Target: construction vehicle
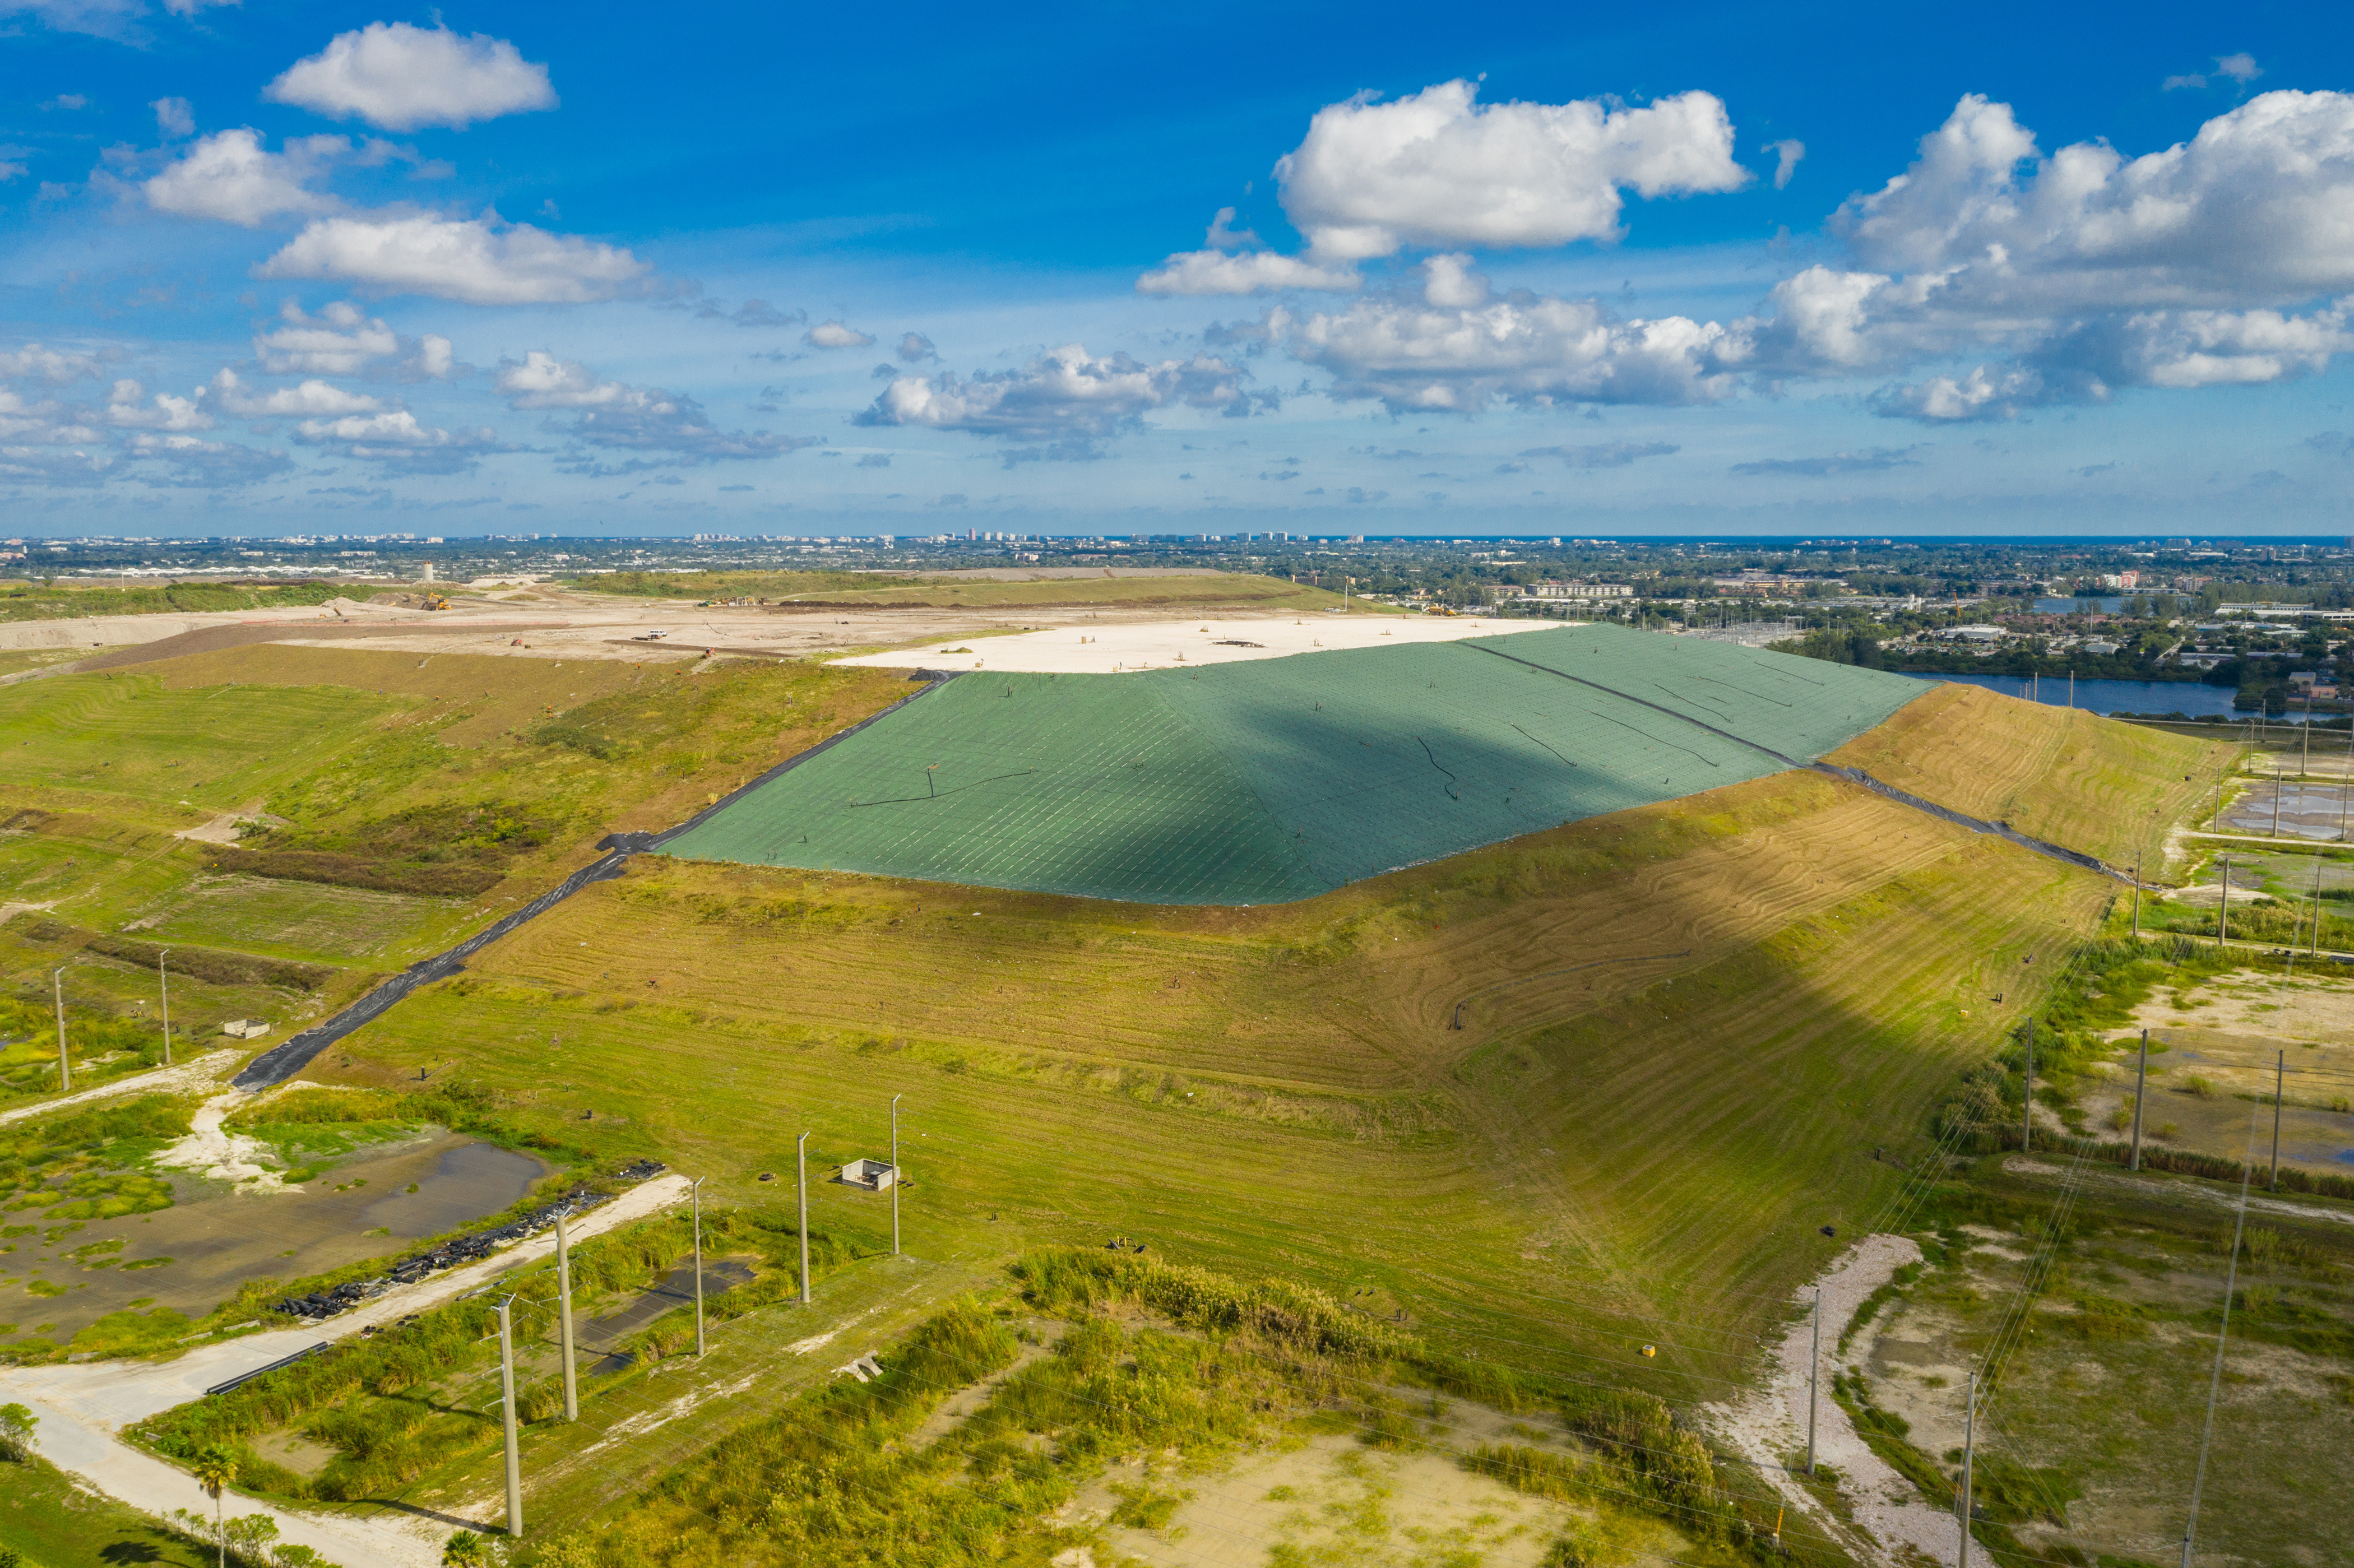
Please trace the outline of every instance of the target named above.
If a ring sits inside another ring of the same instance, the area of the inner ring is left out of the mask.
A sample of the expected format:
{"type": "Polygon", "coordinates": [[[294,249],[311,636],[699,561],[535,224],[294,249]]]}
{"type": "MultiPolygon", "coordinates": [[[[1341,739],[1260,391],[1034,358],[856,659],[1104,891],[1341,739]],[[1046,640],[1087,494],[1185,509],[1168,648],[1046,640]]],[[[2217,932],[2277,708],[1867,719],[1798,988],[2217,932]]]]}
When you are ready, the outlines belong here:
{"type": "Polygon", "coordinates": [[[450,607],[450,602],[446,596],[438,592],[429,591],[422,596],[422,608],[427,610],[447,610],[450,607]]]}

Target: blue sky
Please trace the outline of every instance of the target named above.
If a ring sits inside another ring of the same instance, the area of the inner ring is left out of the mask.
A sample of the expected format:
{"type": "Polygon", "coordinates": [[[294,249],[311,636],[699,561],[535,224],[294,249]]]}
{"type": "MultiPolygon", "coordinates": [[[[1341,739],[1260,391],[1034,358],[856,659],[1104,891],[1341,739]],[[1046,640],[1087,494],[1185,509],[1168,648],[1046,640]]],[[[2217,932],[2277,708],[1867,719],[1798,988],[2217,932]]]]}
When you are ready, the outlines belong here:
{"type": "Polygon", "coordinates": [[[2179,7],[2072,17],[2043,5],[1894,19],[1881,6],[1478,9],[1455,23],[1424,6],[699,7],[667,23],[631,11],[513,5],[436,11],[175,0],[0,0],[0,491],[10,533],[1210,531],[2236,534],[2340,532],[2354,476],[2345,356],[2354,341],[2354,29],[2324,6],[2179,7]]]}

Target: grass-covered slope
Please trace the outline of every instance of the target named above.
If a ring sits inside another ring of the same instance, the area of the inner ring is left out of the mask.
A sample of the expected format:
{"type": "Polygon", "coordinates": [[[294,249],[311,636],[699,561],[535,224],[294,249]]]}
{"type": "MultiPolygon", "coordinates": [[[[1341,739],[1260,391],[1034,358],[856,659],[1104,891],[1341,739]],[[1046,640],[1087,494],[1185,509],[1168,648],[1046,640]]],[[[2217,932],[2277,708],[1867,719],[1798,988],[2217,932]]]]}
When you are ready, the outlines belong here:
{"type": "MultiPolygon", "coordinates": [[[[590,858],[607,832],[672,826],[752,775],[905,694],[891,673],[800,665],[690,667],[255,646],[115,672],[68,674],[0,689],[0,902],[26,906],[0,926],[0,992],[46,1014],[51,969],[61,964],[77,1059],[126,1050],[124,1029],[154,1038],[158,952],[168,947],[175,1024],[214,1038],[223,1019],[257,1015],[281,1025],[318,1016],[376,976],[437,951],[590,858]],[[228,813],[261,813],[234,845],[175,837],[228,813]]],[[[38,1063],[9,1058],[6,1084],[34,1089],[38,1063]]]]}
{"type": "Polygon", "coordinates": [[[1939,683],[1916,702],[1827,757],[1832,764],[1861,768],[1882,781],[1968,814],[2008,823],[2024,832],[2130,868],[2139,854],[2155,880],[2168,830],[2205,800],[2234,752],[2231,746],[2192,739],[2074,710],[2027,703],[1964,683],[1939,683]]]}
{"type": "Polygon", "coordinates": [[[1118,675],[962,674],[779,779],[668,845],[680,857],[866,873],[1157,903],[1265,904],[1305,898],[1362,878],[1584,819],[1759,777],[1835,747],[1923,694],[1919,683],[1881,673],[1606,626],[1578,626],[1454,644],[1414,644],[1118,675]]]}

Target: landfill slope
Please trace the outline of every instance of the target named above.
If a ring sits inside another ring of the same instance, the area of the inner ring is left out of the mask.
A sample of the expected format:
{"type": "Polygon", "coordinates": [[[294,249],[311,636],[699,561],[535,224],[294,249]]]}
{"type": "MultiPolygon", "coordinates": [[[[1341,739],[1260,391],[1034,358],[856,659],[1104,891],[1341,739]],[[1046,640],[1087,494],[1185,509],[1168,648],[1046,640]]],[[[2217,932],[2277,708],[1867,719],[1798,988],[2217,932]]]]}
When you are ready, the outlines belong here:
{"type": "Polygon", "coordinates": [[[684,858],[828,870],[1163,904],[1253,905],[1306,899],[1358,879],[1566,823],[1761,777],[1834,750],[1924,694],[1921,683],[1889,674],[1722,644],[1593,625],[1459,642],[1332,652],[1234,664],[1111,675],[964,673],[666,842],[663,852],[684,858]]]}

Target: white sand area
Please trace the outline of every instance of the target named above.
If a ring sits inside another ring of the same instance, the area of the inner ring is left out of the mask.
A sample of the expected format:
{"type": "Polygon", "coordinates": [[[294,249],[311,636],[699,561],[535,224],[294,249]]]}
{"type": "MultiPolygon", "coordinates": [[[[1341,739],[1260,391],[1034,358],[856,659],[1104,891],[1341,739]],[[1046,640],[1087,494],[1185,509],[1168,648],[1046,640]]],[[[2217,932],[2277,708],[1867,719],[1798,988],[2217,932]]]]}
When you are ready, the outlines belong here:
{"type": "Polygon", "coordinates": [[[947,639],[917,647],[833,661],[844,665],[955,671],[979,669],[999,672],[1113,673],[1281,657],[1318,652],[1446,641],[1557,628],[1562,621],[1414,615],[1314,613],[1290,617],[1243,617],[1134,622],[1077,619],[1059,629],[974,640],[947,639]]]}

